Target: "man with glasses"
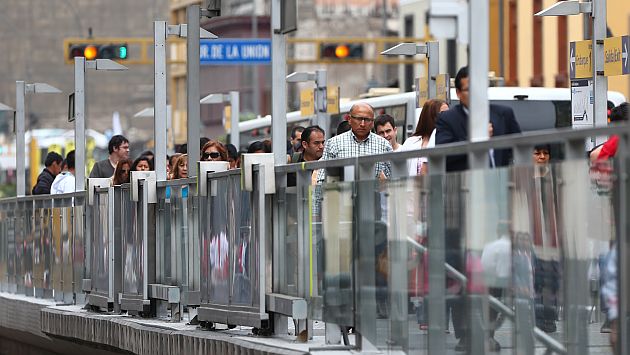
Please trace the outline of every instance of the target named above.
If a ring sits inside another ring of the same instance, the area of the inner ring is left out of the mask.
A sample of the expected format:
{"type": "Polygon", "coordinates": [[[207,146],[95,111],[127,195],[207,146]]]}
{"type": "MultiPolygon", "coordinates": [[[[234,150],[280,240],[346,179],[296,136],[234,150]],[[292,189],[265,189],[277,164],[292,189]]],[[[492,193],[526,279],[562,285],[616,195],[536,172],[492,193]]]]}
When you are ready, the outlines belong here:
{"type": "MultiPolygon", "coordinates": [[[[352,106],[349,113],[349,122],[351,130],[331,138],[325,143],[321,160],[326,160],[355,157],[367,155],[379,154],[393,151],[391,144],[384,138],[372,132],[374,125],[374,110],[369,104],[360,102],[352,106]]],[[[391,174],[391,168],[389,162],[376,162],[375,177],[380,179],[389,178],[391,174]]],[[[325,179],[325,169],[321,169],[318,174],[317,182],[322,183],[325,179]]]]}
{"type": "Polygon", "coordinates": [[[115,168],[118,162],[118,161],[129,158],[130,147],[128,139],[121,135],[115,135],[110,140],[108,144],[109,157],[107,159],[97,162],[93,167],[89,176],[91,178],[109,178],[113,176],[115,168]]]}

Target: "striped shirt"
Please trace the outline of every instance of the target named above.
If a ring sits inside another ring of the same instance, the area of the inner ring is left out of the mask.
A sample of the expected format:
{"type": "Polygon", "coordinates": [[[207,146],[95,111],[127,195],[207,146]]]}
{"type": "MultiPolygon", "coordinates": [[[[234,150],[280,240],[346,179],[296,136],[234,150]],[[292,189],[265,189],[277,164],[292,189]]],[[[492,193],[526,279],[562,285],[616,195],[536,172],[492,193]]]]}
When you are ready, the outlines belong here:
{"type": "MultiPolygon", "coordinates": [[[[365,140],[360,141],[352,131],[348,131],[327,140],[325,144],[323,154],[320,160],[326,160],[339,159],[379,154],[393,151],[391,144],[384,138],[372,132],[368,136],[365,140]]],[[[388,179],[391,175],[391,167],[389,162],[377,162],[375,168],[375,175],[376,179],[382,171],[388,179]]],[[[321,169],[318,173],[317,182],[322,183],[325,179],[325,169],[321,169]]]]}

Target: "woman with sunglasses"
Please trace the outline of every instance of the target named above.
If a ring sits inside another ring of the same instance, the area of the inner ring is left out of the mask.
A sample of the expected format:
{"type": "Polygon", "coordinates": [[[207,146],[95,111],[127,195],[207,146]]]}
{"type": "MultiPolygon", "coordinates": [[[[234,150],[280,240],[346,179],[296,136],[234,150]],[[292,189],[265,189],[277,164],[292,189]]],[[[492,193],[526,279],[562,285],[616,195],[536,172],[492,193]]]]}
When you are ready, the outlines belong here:
{"type": "Polygon", "coordinates": [[[122,159],[124,160],[119,160],[116,166],[112,180],[112,185],[119,185],[130,182],[130,174],[132,163],[131,159],[122,159]]]}
{"type": "Polygon", "coordinates": [[[227,152],[226,148],[220,143],[214,140],[210,140],[202,147],[201,152],[201,161],[228,161],[227,152]]]}

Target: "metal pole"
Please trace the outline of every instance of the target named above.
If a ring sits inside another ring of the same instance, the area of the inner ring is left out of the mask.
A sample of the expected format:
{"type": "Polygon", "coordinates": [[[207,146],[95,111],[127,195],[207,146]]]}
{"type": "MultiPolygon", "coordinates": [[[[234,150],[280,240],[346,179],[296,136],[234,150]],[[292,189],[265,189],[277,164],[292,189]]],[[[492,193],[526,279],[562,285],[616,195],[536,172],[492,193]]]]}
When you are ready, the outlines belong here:
{"type": "Polygon", "coordinates": [[[229,94],[230,98],[231,110],[231,118],[230,139],[230,143],[236,147],[237,151],[240,150],[240,132],[239,128],[240,116],[240,101],[239,92],[235,91],[230,91],[229,94]]]}
{"type": "Polygon", "coordinates": [[[284,164],[286,161],[286,139],[287,141],[286,103],[286,36],[276,32],[280,30],[281,24],[281,12],[282,0],[272,0],[271,8],[272,12],[271,30],[272,32],[272,129],[272,148],[274,155],[275,164],[284,164]]]}
{"type": "MultiPolygon", "coordinates": [[[[381,29],[383,38],[388,36],[387,19],[387,0],[382,0],[382,29],[381,29]]],[[[382,64],[382,76],[383,74],[382,82],[383,86],[387,86],[388,82],[387,83],[388,73],[388,65],[384,64],[382,64]]],[[[329,130],[325,130],[326,132],[329,130]]]]}
{"type": "MultiPolygon", "coordinates": [[[[469,4],[470,32],[476,35],[470,36],[469,55],[469,80],[470,110],[468,123],[469,127],[469,142],[483,141],[488,139],[489,110],[487,90],[488,86],[489,46],[489,0],[471,0],[469,4]]],[[[485,331],[478,326],[480,320],[487,309],[484,305],[483,298],[475,294],[468,294],[466,304],[469,329],[470,347],[467,351],[472,354],[480,354],[485,352],[485,331]]],[[[472,209],[470,215],[466,217],[465,225],[468,230],[468,241],[480,240],[484,225],[484,217],[479,209],[472,209]]],[[[486,189],[483,170],[478,170],[468,173],[470,193],[465,197],[470,202],[483,195],[486,189]]],[[[484,169],[488,167],[488,155],[484,152],[469,153],[469,169],[484,169]]]]}
{"type": "Polygon", "coordinates": [[[315,71],[316,95],[315,99],[316,101],[316,124],[324,130],[326,139],[330,137],[330,127],[328,127],[327,100],[327,71],[324,69],[315,71]]]}
{"type": "MultiPolygon", "coordinates": [[[[607,34],[606,13],[606,0],[592,2],[593,10],[593,30],[592,43],[593,69],[594,103],[594,126],[607,126],[607,99],[608,83],[607,78],[604,74],[604,40],[607,34]]],[[[595,145],[605,143],[606,137],[595,137],[595,145]]]]}
{"type": "Polygon", "coordinates": [[[85,190],[85,177],[86,172],[85,157],[85,57],[75,57],[74,73],[75,85],[74,101],[75,109],[75,118],[74,122],[75,128],[75,190],[80,191],[85,190]]]}
{"type": "Polygon", "coordinates": [[[435,98],[437,95],[437,77],[439,74],[439,42],[435,41],[427,42],[427,50],[428,74],[429,78],[428,87],[428,92],[429,98],[435,98]]]}
{"type": "Polygon", "coordinates": [[[197,174],[196,164],[199,159],[200,151],[199,147],[200,133],[200,91],[199,84],[200,36],[200,5],[189,5],[187,8],[187,129],[188,177],[195,177],[197,174]]]}
{"type": "MultiPolygon", "coordinates": [[[[259,69],[259,65],[254,65],[252,69],[252,73],[253,101],[253,110],[255,115],[262,115],[260,108],[260,98],[259,69]]],[[[252,23],[251,22],[252,30],[252,38],[258,38],[257,0],[252,1],[253,8],[252,23]]]]}
{"type": "Polygon", "coordinates": [[[154,24],[154,132],[155,150],[154,163],[157,181],[166,181],[166,156],[167,134],[167,103],[166,96],[167,90],[166,67],[166,47],[167,25],[166,21],[155,21],[154,24]]]}
{"type": "Polygon", "coordinates": [[[489,26],[487,21],[489,8],[488,0],[471,0],[470,5],[470,19],[471,32],[476,34],[470,38],[469,81],[470,88],[469,92],[470,98],[469,140],[472,142],[484,140],[488,139],[489,110],[487,93],[488,83],[488,73],[489,60],[488,56],[489,44],[489,26]]]}
{"type": "MultiPolygon", "coordinates": [[[[17,196],[25,196],[25,116],[25,81],[16,81],[16,114],[15,123],[16,145],[16,159],[17,181],[17,196]]],[[[33,175],[35,172],[31,172],[33,175]]]]}

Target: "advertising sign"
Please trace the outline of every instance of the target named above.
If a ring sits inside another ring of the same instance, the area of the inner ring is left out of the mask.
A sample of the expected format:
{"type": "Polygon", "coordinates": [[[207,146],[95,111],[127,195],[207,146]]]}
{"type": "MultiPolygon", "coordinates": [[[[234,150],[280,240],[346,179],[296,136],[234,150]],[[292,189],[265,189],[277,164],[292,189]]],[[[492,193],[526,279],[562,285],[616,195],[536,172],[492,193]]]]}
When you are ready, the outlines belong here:
{"type": "Polygon", "coordinates": [[[593,84],[592,80],[583,80],[575,80],[571,82],[571,94],[572,116],[572,127],[594,127],[594,114],[593,105],[594,101],[593,88],[593,84]]]}

